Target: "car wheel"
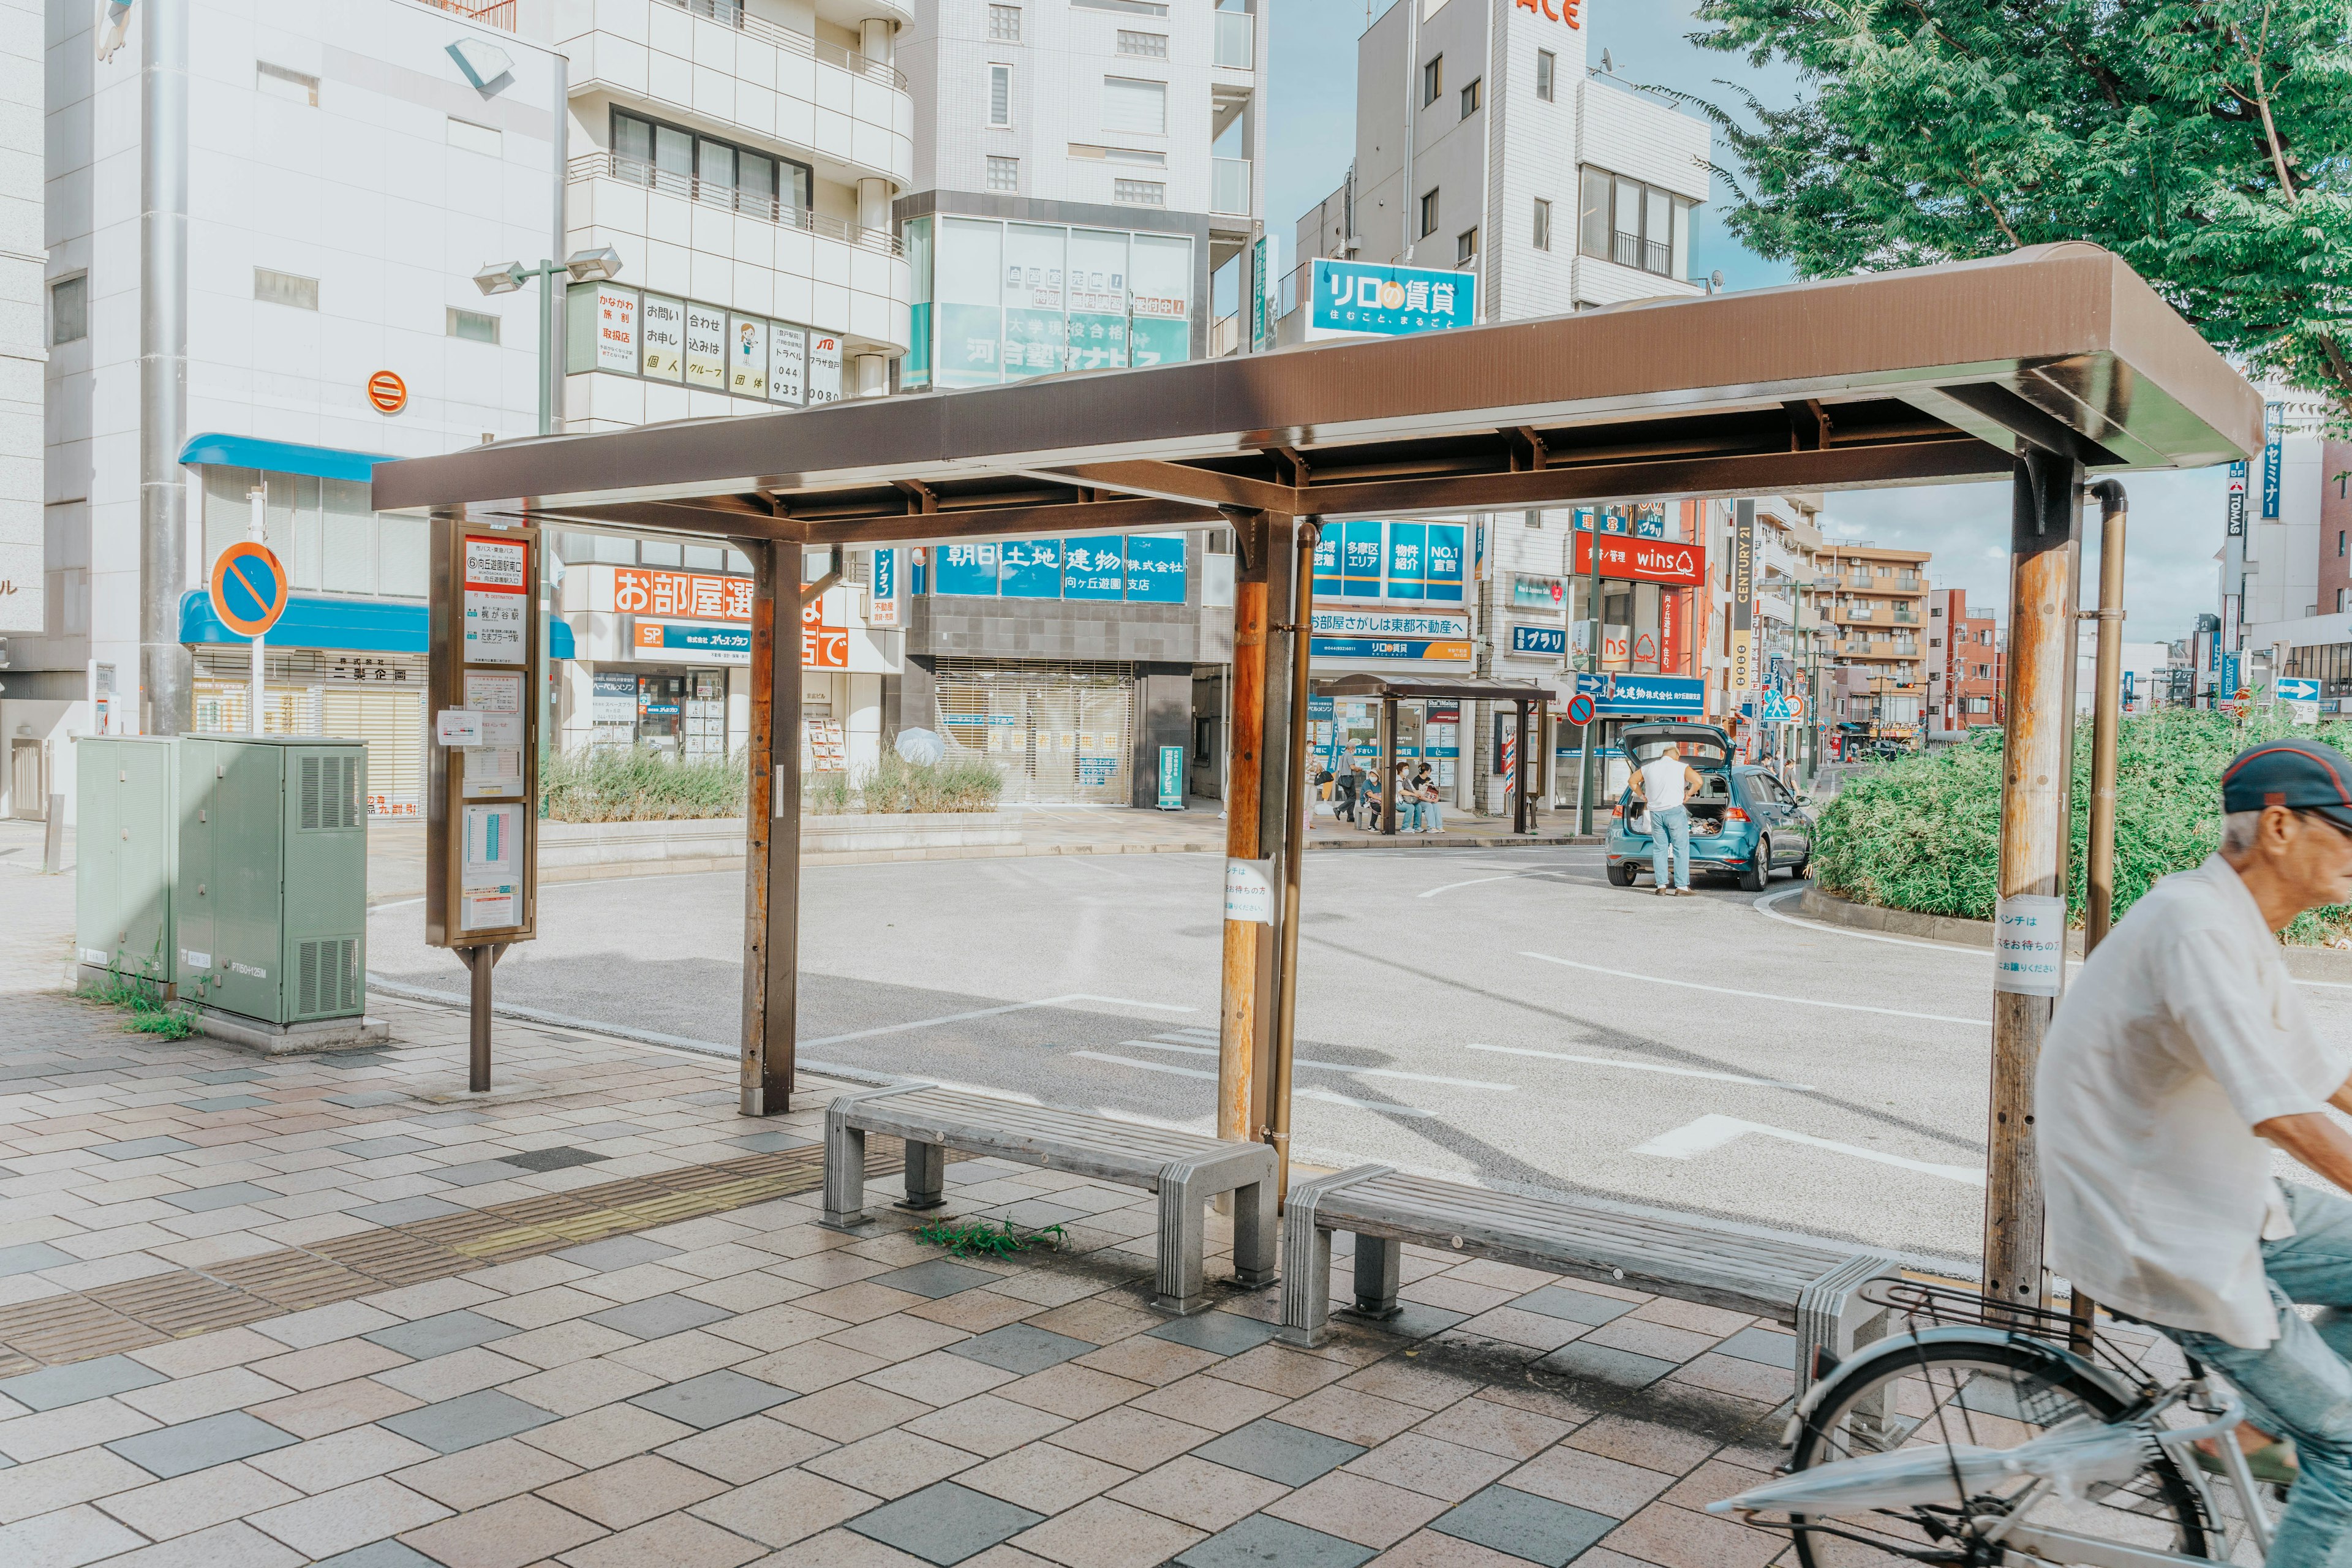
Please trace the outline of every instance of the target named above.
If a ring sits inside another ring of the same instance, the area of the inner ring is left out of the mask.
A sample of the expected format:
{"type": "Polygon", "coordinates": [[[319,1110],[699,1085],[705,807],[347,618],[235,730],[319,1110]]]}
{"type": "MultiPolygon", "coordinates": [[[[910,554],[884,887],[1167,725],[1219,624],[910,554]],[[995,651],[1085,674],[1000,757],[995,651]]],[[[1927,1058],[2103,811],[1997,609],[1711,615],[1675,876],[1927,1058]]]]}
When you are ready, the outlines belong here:
{"type": "Polygon", "coordinates": [[[1617,886],[1629,888],[1633,886],[1635,879],[1635,867],[1630,861],[1608,868],[1609,879],[1617,886]]]}
{"type": "Polygon", "coordinates": [[[1810,863],[1810,847],[1790,868],[1791,880],[1803,879],[1808,874],[1810,863]]]}
{"type": "Polygon", "coordinates": [[[1759,837],[1756,847],[1739,873],[1739,885],[1743,890],[1753,892],[1764,890],[1770,875],[1770,849],[1769,838],[1759,837]]]}

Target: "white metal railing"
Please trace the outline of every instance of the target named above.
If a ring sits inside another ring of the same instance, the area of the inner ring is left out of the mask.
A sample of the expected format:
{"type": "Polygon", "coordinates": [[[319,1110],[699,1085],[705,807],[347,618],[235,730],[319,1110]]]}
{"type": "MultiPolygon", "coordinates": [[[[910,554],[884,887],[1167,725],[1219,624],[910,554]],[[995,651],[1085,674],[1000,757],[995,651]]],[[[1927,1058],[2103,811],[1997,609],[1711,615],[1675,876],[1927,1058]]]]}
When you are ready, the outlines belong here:
{"type": "Polygon", "coordinates": [[[1239,350],[1241,336],[1241,313],[1237,311],[1214,320],[1212,326],[1210,357],[1222,357],[1234,353],[1239,350]]]}
{"type": "Polygon", "coordinates": [[[572,158],[566,165],[566,184],[603,177],[670,195],[701,205],[721,208],[780,226],[821,236],[864,249],[898,258],[903,253],[900,238],[890,231],[858,226],[842,219],[792,206],[779,198],[743,191],[733,185],[707,181],[604,150],[572,158]]]}
{"type": "Polygon", "coordinates": [[[1251,70],[1255,68],[1255,16],[1247,12],[1218,11],[1215,15],[1216,25],[1213,62],[1217,67],[1251,70]]]}
{"type": "Polygon", "coordinates": [[[773,46],[838,67],[903,91],[908,90],[908,80],[903,72],[855,50],[778,26],[745,13],[740,0],[658,0],[664,4],[773,46]]]}
{"type": "Polygon", "coordinates": [[[1250,159],[1213,158],[1211,212],[1221,215],[1249,216],[1251,212],[1253,170],[1250,159]]]}

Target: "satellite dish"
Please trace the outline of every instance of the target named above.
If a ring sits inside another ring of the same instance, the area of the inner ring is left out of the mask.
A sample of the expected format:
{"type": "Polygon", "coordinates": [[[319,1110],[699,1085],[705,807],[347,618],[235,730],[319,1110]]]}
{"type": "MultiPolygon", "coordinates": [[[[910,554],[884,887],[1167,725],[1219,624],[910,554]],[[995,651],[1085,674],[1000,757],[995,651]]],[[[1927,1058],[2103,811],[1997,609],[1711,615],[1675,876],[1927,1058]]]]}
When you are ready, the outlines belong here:
{"type": "Polygon", "coordinates": [[[1709,281],[1714,289],[1721,289],[1724,286],[1725,280],[1723,272],[1718,268],[1710,273],[1709,281]]]}
{"type": "Polygon", "coordinates": [[[1602,68],[1604,72],[1613,74],[1613,63],[1609,50],[1604,48],[1601,58],[1602,68]]]}
{"type": "Polygon", "coordinates": [[[917,766],[928,766],[939,762],[945,753],[945,742],[940,735],[926,729],[916,728],[901,731],[895,743],[895,750],[905,762],[917,766]]]}

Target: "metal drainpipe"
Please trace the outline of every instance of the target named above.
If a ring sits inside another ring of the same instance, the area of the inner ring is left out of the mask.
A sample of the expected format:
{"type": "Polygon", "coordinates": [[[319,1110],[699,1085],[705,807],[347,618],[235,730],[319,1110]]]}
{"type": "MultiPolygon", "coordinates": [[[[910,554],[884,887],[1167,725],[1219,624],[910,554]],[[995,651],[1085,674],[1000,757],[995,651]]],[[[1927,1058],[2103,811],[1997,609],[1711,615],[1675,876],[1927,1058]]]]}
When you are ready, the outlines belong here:
{"type": "Polygon", "coordinates": [[[188,68],[185,0],[151,0],[138,17],[142,34],[140,259],[141,310],[140,372],[140,731],[172,736],[191,728],[192,656],[179,639],[178,602],[186,583],[186,479],[178,459],[185,440],[188,68]]]}
{"type": "MultiPolygon", "coordinates": [[[[548,351],[541,369],[546,386],[546,416],[541,435],[562,433],[565,423],[567,397],[567,325],[568,274],[560,272],[541,279],[541,306],[545,314],[548,351]]],[[[569,254],[566,206],[566,168],[568,162],[568,57],[553,54],[552,205],[551,258],[559,261],[569,254]]]]}
{"type": "Polygon", "coordinates": [[[1409,6],[1405,56],[1405,124],[1401,196],[1401,226],[1403,262],[1412,262],[1417,244],[1417,217],[1418,199],[1413,188],[1413,167],[1419,109],[1420,76],[1418,58],[1418,32],[1422,0],[1405,0],[1409,6]]]}

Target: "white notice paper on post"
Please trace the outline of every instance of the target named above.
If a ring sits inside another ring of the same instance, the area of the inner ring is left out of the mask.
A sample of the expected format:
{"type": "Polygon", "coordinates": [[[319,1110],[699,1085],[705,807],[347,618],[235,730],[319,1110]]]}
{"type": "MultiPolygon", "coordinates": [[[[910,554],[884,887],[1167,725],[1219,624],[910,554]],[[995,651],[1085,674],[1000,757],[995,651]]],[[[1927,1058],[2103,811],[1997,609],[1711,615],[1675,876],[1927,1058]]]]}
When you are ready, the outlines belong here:
{"type": "Polygon", "coordinates": [[[1277,902],[1275,859],[1227,859],[1226,864],[1224,906],[1224,919],[1272,925],[1275,921],[1277,902]]]}
{"type": "Polygon", "coordinates": [[[468,671],[464,676],[465,707],[480,717],[480,739],[473,744],[487,746],[520,747],[524,740],[522,710],[524,680],[523,674],[468,671]]]}
{"type": "Polygon", "coordinates": [[[1996,913],[1996,991],[2056,998],[2063,990],[2067,915],[2064,898],[2044,895],[2021,895],[1999,900],[1996,913]]]}
{"type": "Polygon", "coordinates": [[[461,798],[520,797],[522,791],[522,748],[519,746],[475,745],[464,753],[461,798]]]}
{"type": "Polygon", "coordinates": [[[521,880],[523,821],[521,805],[467,805],[464,809],[464,857],[461,872],[461,886],[467,889],[496,887],[521,880]]]}
{"type": "Polygon", "coordinates": [[[480,714],[466,710],[446,710],[436,714],[436,735],[437,742],[444,747],[472,747],[482,744],[482,720],[480,714]]]}
{"type": "Polygon", "coordinates": [[[520,924],[519,900],[515,885],[503,885],[486,889],[461,891],[458,900],[460,930],[467,931],[504,930],[520,924]]]}
{"type": "Polygon", "coordinates": [[[529,602],[520,593],[481,592],[469,589],[463,594],[464,638],[463,660],[469,663],[520,664],[525,663],[525,630],[529,602]]]}

